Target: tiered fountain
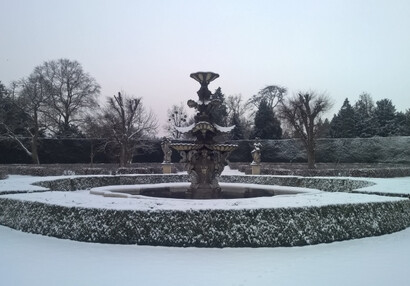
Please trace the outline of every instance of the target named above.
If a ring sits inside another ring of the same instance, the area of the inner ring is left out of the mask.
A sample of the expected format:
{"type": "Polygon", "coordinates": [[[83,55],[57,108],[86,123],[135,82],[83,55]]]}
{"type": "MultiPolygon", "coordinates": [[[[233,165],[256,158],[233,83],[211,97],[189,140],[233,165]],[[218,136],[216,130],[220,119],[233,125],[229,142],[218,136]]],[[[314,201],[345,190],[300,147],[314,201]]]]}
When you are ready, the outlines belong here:
{"type": "Polygon", "coordinates": [[[227,158],[231,152],[239,146],[232,144],[224,144],[216,141],[215,138],[219,135],[230,132],[235,126],[223,127],[216,124],[213,119],[211,111],[222,103],[219,99],[215,99],[208,88],[209,83],[220,76],[212,72],[198,72],[189,75],[194,79],[200,83],[201,87],[197,93],[199,98],[198,101],[190,100],[187,103],[189,107],[197,110],[194,123],[187,127],[176,127],[179,132],[191,134],[197,138],[193,143],[175,143],[171,144],[172,148],[180,152],[181,157],[189,176],[191,184],[187,192],[187,197],[194,199],[213,199],[221,197],[221,189],[219,185],[219,178],[224,168],[227,164],[227,158]]]}

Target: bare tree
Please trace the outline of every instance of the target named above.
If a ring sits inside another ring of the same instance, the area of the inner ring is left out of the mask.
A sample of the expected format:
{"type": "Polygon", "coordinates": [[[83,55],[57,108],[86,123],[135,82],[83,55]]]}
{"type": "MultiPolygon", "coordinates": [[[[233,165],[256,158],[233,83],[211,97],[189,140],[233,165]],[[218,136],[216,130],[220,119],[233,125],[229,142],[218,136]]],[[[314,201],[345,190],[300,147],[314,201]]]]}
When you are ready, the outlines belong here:
{"type": "Polygon", "coordinates": [[[323,113],[330,109],[332,105],[330,100],[325,94],[317,94],[314,92],[299,92],[297,95],[282,103],[280,113],[282,117],[291,124],[295,131],[301,138],[307,151],[308,163],[308,168],[315,168],[315,156],[316,140],[318,133],[318,123],[323,113]]]}
{"type": "Polygon", "coordinates": [[[97,106],[96,100],[100,91],[100,87],[96,81],[88,74],[84,72],[80,63],[66,59],[61,59],[46,62],[35,68],[35,73],[41,74],[44,79],[50,85],[49,96],[49,105],[48,116],[52,121],[55,133],[59,132],[64,134],[69,133],[73,125],[81,121],[83,112],[88,109],[97,106]]]}
{"type": "Polygon", "coordinates": [[[247,103],[257,109],[259,107],[261,100],[265,100],[268,106],[273,110],[278,104],[282,102],[287,92],[287,89],[283,87],[274,85],[270,85],[272,86],[267,86],[259,91],[256,95],[254,95],[249,99],[247,103]]]}
{"type": "Polygon", "coordinates": [[[164,127],[167,132],[171,137],[175,139],[179,139],[182,138],[183,134],[176,129],[175,127],[180,127],[187,126],[188,122],[188,116],[183,104],[182,103],[178,106],[179,105],[173,105],[167,112],[168,118],[167,122],[164,127]]]}
{"type": "Polygon", "coordinates": [[[14,105],[14,109],[20,116],[19,120],[23,120],[19,126],[11,126],[2,121],[1,124],[6,131],[6,135],[15,141],[24,150],[27,155],[31,156],[33,163],[40,164],[38,152],[38,143],[40,135],[46,130],[46,117],[44,113],[48,100],[48,91],[50,87],[41,75],[35,71],[27,78],[13,83],[13,96],[18,96],[9,101],[14,105]],[[21,138],[28,135],[31,139],[31,147],[26,147],[21,138]]]}
{"type": "Polygon", "coordinates": [[[108,103],[103,112],[103,125],[106,127],[102,129],[108,130],[109,136],[108,144],[113,144],[119,149],[119,156],[120,166],[124,166],[130,163],[137,148],[142,147],[140,140],[154,135],[158,127],[157,121],[153,113],[145,109],[142,103],[142,98],[138,97],[136,98],[128,97],[118,92],[118,95],[108,99],[108,103]]]}
{"type": "Polygon", "coordinates": [[[249,113],[247,109],[247,104],[243,100],[242,95],[229,95],[226,100],[226,104],[228,116],[228,121],[230,125],[237,125],[232,134],[234,139],[244,139],[249,138],[252,130],[252,126],[253,122],[250,118],[249,113]],[[240,136],[235,136],[235,132],[239,132],[240,136]]]}

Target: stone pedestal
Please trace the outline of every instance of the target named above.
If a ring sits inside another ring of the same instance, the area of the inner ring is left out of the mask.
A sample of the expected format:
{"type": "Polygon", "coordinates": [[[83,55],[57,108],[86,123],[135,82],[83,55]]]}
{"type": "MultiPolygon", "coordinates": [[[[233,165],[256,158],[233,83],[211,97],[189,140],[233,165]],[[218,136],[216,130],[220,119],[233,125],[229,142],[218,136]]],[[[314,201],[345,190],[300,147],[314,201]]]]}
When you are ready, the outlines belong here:
{"type": "Polygon", "coordinates": [[[163,174],[170,174],[172,171],[172,163],[162,163],[162,166],[163,174]]]}
{"type": "Polygon", "coordinates": [[[260,175],[261,171],[261,165],[257,164],[251,164],[252,171],[252,175],[260,175]]]}

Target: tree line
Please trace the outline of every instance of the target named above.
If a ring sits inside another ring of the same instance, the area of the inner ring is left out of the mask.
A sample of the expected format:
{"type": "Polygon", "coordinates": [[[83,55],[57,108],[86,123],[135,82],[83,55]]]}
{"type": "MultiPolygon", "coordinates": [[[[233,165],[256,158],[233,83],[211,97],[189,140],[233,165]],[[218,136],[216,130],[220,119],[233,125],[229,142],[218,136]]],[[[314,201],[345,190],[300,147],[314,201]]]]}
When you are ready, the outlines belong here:
{"type": "MultiPolygon", "coordinates": [[[[282,126],[289,126],[288,129],[301,139],[307,151],[308,163],[309,168],[314,168],[315,164],[316,139],[320,133],[320,127],[321,117],[331,106],[331,101],[326,95],[317,93],[312,91],[304,92],[300,92],[293,96],[289,97],[285,97],[287,93],[287,89],[279,86],[267,86],[251,97],[248,101],[244,101],[241,95],[229,96],[226,98],[219,87],[212,96],[223,103],[214,113],[213,119],[217,124],[228,125],[236,125],[228,139],[234,140],[258,138],[259,139],[281,139],[284,133],[282,126]]],[[[169,118],[166,127],[170,135],[177,139],[176,135],[181,137],[184,135],[172,133],[176,126],[185,126],[190,124],[193,120],[188,120],[182,104],[179,106],[173,106],[168,112],[169,118]],[[175,121],[175,118],[184,119],[175,121]]]]}
{"type": "MultiPolygon", "coordinates": [[[[347,98],[340,110],[330,121],[322,116],[332,107],[332,101],[328,96],[312,91],[301,91],[292,96],[288,96],[286,87],[271,85],[262,89],[248,100],[244,100],[241,95],[231,95],[226,97],[222,92],[221,87],[217,88],[212,96],[223,103],[214,113],[214,121],[222,126],[235,125],[234,129],[228,138],[232,140],[251,139],[267,139],[300,138],[306,148],[309,168],[314,168],[315,162],[316,138],[348,138],[359,137],[366,138],[376,136],[410,136],[410,108],[405,112],[398,112],[390,99],[384,99],[374,102],[370,95],[366,93],[361,94],[357,102],[352,107],[347,98]]],[[[187,126],[193,122],[193,118],[189,118],[183,104],[173,106],[168,111],[168,121],[165,127],[169,136],[176,139],[183,138],[184,135],[176,131],[175,126],[187,126]]]]}
{"type": "Polygon", "coordinates": [[[10,88],[6,88],[0,81],[0,136],[12,139],[27,155],[31,156],[33,164],[41,164],[38,154],[39,138],[89,138],[90,140],[103,138],[104,140],[95,140],[96,144],[91,152],[91,163],[96,152],[104,150],[114,153],[122,167],[131,161],[132,155],[144,145],[142,139],[152,137],[158,126],[155,116],[144,107],[141,97],[134,97],[119,93],[111,97],[107,97],[104,105],[100,106],[97,99],[100,95],[100,86],[93,77],[84,71],[80,63],[66,59],[60,59],[45,62],[35,68],[28,77],[12,82],[10,88]],[[22,139],[29,137],[31,143],[28,147],[22,139]]]}
{"type": "MultiPolygon", "coordinates": [[[[39,164],[38,147],[40,138],[88,138],[91,142],[90,158],[91,162],[98,151],[113,154],[122,167],[129,163],[137,152],[143,152],[151,147],[144,143],[146,139],[155,138],[159,127],[156,116],[144,106],[142,98],[128,95],[123,92],[106,98],[104,104],[99,105],[100,87],[94,78],[84,71],[80,63],[65,58],[46,62],[34,68],[30,76],[14,82],[7,89],[0,81],[0,136],[12,139],[27,155],[31,156],[33,163],[39,164]],[[23,143],[22,137],[30,139],[30,145],[23,143]]],[[[410,110],[398,113],[390,99],[378,100],[375,105],[370,95],[364,93],[352,107],[347,98],[340,110],[330,121],[322,116],[333,106],[329,96],[312,91],[301,91],[293,95],[288,95],[285,87],[271,85],[264,88],[246,100],[240,95],[225,95],[219,86],[211,96],[223,103],[211,113],[214,123],[223,126],[235,125],[234,129],[226,139],[235,140],[260,138],[265,139],[300,138],[306,148],[309,168],[313,168],[315,164],[316,139],[321,137],[342,138],[382,136],[410,136],[410,110]]],[[[187,139],[175,127],[187,126],[193,123],[193,116],[188,116],[185,103],[172,106],[168,111],[168,118],[164,126],[168,136],[174,139],[187,139]]]]}
{"type": "Polygon", "coordinates": [[[340,138],[352,138],[357,137],[366,138],[376,136],[386,137],[393,136],[410,136],[410,109],[407,109],[406,112],[397,112],[395,106],[390,99],[384,99],[374,102],[370,94],[364,93],[359,96],[359,100],[352,105],[346,97],[340,110],[334,116],[331,121],[324,122],[323,131],[323,137],[340,138]]]}

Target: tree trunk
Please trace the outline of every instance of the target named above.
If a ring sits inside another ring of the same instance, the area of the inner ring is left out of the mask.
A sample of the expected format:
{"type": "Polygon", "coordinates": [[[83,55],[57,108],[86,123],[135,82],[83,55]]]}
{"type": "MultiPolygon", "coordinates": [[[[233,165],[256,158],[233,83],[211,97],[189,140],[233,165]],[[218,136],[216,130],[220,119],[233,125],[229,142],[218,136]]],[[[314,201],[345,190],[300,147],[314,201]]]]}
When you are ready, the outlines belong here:
{"type": "Polygon", "coordinates": [[[315,150],[314,146],[308,146],[307,151],[308,165],[308,169],[314,169],[316,168],[315,163],[315,150]]]}
{"type": "Polygon", "coordinates": [[[94,144],[92,140],[91,139],[90,148],[90,167],[93,168],[94,158],[95,154],[94,149],[94,144]]]}
{"type": "Polygon", "coordinates": [[[125,167],[127,162],[126,149],[125,145],[123,144],[121,145],[120,156],[120,167],[125,167]]]}
{"type": "Polygon", "coordinates": [[[35,164],[39,165],[40,163],[38,153],[38,136],[36,135],[35,134],[32,138],[31,151],[32,163],[35,164]]]}

